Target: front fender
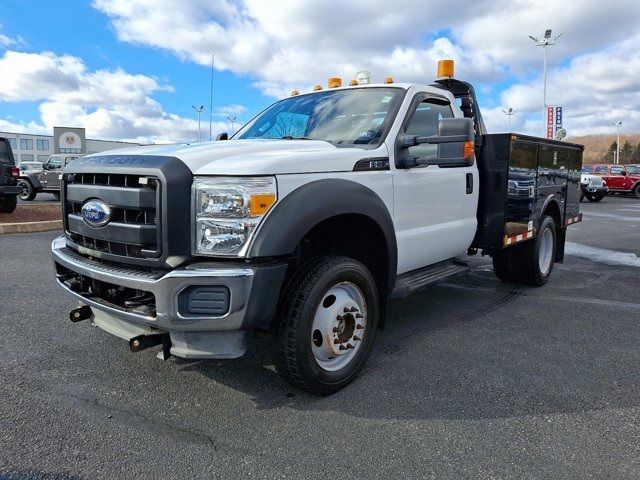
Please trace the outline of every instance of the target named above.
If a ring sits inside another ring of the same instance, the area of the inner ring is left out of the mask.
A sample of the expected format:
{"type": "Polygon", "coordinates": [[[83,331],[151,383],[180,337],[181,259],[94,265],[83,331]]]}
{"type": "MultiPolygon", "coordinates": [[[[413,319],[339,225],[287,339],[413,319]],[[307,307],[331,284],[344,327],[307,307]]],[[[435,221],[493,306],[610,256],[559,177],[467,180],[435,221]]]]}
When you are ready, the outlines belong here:
{"type": "Polygon", "coordinates": [[[248,251],[248,257],[274,257],[292,254],[306,234],[318,224],[332,217],[345,214],[355,214],[367,217],[375,222],[384,234],[389,262],[388,269],[388,277],[391,289],[395,281],[397,265],[397,248],[395,232],[392,219],[387,207],[380,197],[372,190],[356,182],[342,179],[323,179],[306,184],[293,191],[277,204],[258,231],[248,251]]]}

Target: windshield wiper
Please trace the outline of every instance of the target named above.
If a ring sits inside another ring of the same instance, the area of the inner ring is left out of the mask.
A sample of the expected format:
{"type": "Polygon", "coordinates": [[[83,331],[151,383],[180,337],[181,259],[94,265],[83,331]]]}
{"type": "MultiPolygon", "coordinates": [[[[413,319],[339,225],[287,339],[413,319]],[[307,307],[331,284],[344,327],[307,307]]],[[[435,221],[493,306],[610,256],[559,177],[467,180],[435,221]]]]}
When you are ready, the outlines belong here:
{"type": "Polygon", "coordinates": [[[286,135],[286,136],[281,137],[281,139],[286,140],[313,140],[307,137],[295,137],[290,135],[286,135]]]}

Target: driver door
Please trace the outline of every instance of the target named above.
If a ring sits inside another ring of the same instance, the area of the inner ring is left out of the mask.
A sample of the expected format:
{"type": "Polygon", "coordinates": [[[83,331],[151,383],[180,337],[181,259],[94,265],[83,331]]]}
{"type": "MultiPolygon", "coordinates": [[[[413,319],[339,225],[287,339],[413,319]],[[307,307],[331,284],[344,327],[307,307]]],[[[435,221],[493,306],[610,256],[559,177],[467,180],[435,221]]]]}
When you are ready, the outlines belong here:
{"type": "Polygon", "coordinates": [[[58,177],[61,173],[63,161],[63,157],[59,155],[55,155],[50,157],[48,161],[43,165],[43,171],[40,175],[40,180],[43,188],[50,189],[54,189],[59,185],[59,181],[58,177]]]}
{"type": "MultiPolygon", "coordinates": [[[[469,166],[460,166],[445,168],[436,165],[420,166],[395,170],[393,179],[394,189],[394,219],[398,248],[398,275],[403,273],[439,262],[465,253],[472,241],[475,234],[477,223],[476,215],[478,192],[477,169],[475,165],[469,166]]],[[[423,93],[415,96],[398,136],[409,135],[430,136],[439,134],[439,119],[454,117],[452,106],[446,98],[430,96],[423,93]]],[[[394,156],[407,156],[428,157],[437,155],[437,145],[421,144],[412,147],[395,149],[394,156]]]]}

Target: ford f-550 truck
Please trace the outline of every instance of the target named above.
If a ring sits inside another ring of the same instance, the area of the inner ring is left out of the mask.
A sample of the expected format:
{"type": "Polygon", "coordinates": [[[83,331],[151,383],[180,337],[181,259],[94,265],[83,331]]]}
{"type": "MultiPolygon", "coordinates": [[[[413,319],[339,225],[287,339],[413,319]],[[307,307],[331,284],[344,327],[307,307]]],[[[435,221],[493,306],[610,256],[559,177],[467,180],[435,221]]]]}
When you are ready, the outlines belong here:
{"type": "Polygon", "coordinates": [[[366,362],[377,331],[384,322],[388,297],[403,297],[468,268],[462,257],[479,252],[492,256],[496,276],[505,281],[541,286],[548,280],[555,262],[563,262],[566,226],[579,220],[580,177],[582,146],[513,134],[487,135],[471,84],[453,79],[452,61],[442,61],[434,85],[354,82],[343,88],[337,78],[330,79],[329,89],[293,95],[266,108],[228,140],[175,146],[151,146],[90,155],[70,163],[63,171],[61,192],[65,233],[53,242],[52,249],[58,283],[82,304],[69,313],[72,321],[85,320],[128,341],[132,352],[159,345],[161,358],[173,355],[185,358],[235,358],[245,354],[249,332],[258,328],[272,331],[277,368],[292,384],[320,395],[335,392],[353,380],[366,362]]]}

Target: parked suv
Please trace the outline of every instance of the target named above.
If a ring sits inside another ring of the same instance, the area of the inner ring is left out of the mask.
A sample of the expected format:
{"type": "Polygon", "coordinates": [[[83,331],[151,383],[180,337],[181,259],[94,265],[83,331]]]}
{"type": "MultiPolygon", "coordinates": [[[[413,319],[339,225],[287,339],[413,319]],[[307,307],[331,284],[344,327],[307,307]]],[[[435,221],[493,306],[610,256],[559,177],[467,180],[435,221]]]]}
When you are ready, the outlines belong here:
{"type": "Polygon", "coordinates": [[[20,169],[20,177],[18,181],[21,190],[19,196],[22,201],[29,201],[34,200],[38,192],[44,192],[53,193],[56,198],[60,199],[60,177],[62,169],[70,162],[82,156],[80,155],[66,155],[59,154],[50,156],[48,160],[43,164],[41,170],[26,170],[20,169]]]}
{"type": "Polygon", "coordinates": [[[17,202],[16,199],[20,190],[16,183],[18,174],[18,170],[15,164],[13,155],[9,141],[4,138],[0,138],[0,213],[11,213],[15,210],[17,202]]]}
{"type": "Polygon", "coordinates": [[[640,173],[635,173],[638,171],[633,168],[628,169],[623,165],[601,164],[593,166],[593,174],[597,175],[602,177],[609,189],[610,193],[618,192],[619,193],[630,193],[640,198],[640,173]]]}
{"type": "Polygon", "coordinates": [[[609,189],[605,181],[601,176],[593,174],[594,170],[594,165],[584,165],[582,169],[580,187],[580,202],[585,198],[591,202],[600,202],[608,192],[609,189]]]}

